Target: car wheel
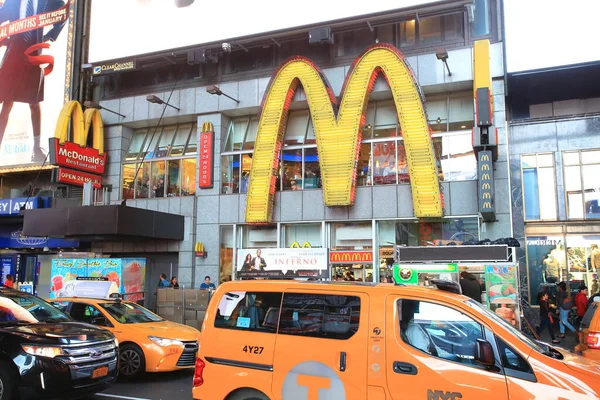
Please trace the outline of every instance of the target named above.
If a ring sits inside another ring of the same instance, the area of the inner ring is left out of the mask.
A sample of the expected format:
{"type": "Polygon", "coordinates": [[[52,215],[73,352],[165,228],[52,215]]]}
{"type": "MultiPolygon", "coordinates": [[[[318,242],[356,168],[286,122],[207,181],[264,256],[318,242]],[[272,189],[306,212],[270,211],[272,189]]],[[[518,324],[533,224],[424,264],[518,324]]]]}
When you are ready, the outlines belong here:
{"type": "Polygon", "coordinates": [[[233,393],[227,397],[227,400],[269,400],[269,398],[261,392],[256,390],[250,389],[243,389],[233,393]]]}
{"type": "Polygon", "coordinates": [[[137,377],[145,371],[145,360],[144,355],[140,348],[133,344],[126,344],[119,347],[119,375],[125,378],[132,378],[137,377]]]}
{"type": "Polygon", "coordinates": [[[15,372],[14,374],[13,366],[3,360],[0,364],[0,400],[14,400],[19,398],[17,385],[16,384],[17,378],[15,372]]]}

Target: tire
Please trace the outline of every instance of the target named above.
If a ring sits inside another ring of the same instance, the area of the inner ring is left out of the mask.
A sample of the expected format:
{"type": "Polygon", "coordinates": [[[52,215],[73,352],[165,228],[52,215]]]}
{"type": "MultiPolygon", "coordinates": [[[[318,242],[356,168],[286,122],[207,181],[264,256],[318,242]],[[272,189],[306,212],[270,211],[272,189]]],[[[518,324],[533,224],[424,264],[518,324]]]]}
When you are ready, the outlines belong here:
{"type": "Polygon", "coordinates": [[[230,394],[227,398],[227,400],[269,400],[269,398],[261,392],[256,390],[250,389],[242,389],[230,394]]]}
{"type": "Polygon", "coordinates": [[[11,364],[5,361],[0,361],[0,400],[16,400],[20,398],[18,391],[17,382],[18,378],[11,364]]]}
{"type": "Polygon", "coordinates": [[[141,349],[136,344],[124,344],[119,347],[119,376],[126,379],[137,378],[145,372],[145,358],[141,349]]]}

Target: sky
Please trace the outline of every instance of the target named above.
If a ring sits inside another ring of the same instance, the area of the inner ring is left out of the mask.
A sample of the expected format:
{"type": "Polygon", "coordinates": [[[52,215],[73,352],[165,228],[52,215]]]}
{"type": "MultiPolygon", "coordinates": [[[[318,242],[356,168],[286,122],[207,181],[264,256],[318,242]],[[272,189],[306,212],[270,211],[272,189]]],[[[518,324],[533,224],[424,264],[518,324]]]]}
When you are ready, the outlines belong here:
{"type": "MultiPolygon", "coordinates": [[[[191,6],[179,9],[174,6],[175,0],[95,0],[93,4],[90,61],[94,62],[197,44],[335,19],[429,3],[435,0],[387,0],[352,2],[345,0],[302,0],[292,9],[289,5],[296,2],[284,2],[280,0],[224,1],[195,0],[191,6]]],[[[600,46],[596,42],[600,11],[600,0],[572,0],[568,2],[556,0],[505,0],[507,57],[508,72],[513,72],[596,60],[600,60],[600,46]]],[[[490,0],[494,5],[499,0],[490,0]]]]}

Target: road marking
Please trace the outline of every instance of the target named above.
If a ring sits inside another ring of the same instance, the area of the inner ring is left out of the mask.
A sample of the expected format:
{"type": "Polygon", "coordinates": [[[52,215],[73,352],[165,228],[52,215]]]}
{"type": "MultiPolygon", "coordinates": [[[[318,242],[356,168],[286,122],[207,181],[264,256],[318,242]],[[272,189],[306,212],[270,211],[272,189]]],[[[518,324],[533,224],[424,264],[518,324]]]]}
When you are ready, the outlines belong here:
{"type": "Polygon", "coordinates": [[[150,399],[136,397],[132,397],[117,395],[107,394],[99,393],[94,394],[97,396],[105,397],[122,399],[129,400],[152,400],[150,399]]]}

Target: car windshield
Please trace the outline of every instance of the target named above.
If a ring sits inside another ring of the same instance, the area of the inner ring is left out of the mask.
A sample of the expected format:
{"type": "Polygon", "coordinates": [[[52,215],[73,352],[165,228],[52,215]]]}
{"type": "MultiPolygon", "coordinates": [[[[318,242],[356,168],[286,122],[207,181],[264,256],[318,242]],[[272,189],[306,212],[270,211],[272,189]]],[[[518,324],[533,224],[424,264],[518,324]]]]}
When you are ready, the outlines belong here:
{"type": "Polygon", "coordinates": [[[472,307],[472,308],[485,316],[490,318],[507,329],[513,336],[525,343],[532,349],[539,353],[543,354],[548,355],[548,349],[545,349],[536,342],[524,335],[521,331],[517,329],[498,315],[492,312],[479,303],[473,300],[469,300],[465,302],[465,303],[472,307]]]}
{"type": "Polygon", "coordinates": [[[17,291],[3,291],[0,295],[0,324],[32,323],[47,323],[71,321],[71,318],[61,311],[40,298],[17,291]]]}
{"type": "Polygon", "coordinates": [[[124,324],[143,323],[155,322],[162,321],[163,319],[141,306],[134,303],[124,302],[116,302],[114,303],[105,303],[101,305],[109,314],[119,322],[124,324]]]}

